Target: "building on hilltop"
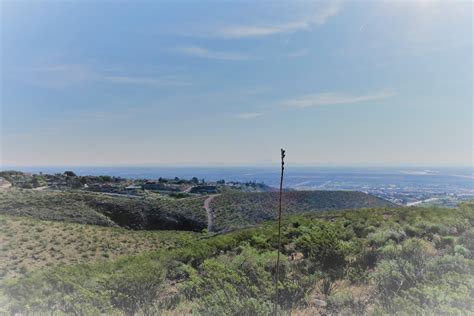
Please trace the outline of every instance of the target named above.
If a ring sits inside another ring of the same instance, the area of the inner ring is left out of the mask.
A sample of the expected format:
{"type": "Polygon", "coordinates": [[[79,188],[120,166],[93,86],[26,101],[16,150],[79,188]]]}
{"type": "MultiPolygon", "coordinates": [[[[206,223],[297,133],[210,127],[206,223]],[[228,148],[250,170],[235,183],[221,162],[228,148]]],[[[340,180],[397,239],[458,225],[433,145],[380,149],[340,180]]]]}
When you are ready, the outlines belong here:
{"type": "Polygon", "coordinates": [[[198,185],[200,186],[193,187],[190,191],[190,193],[205,194],[212,194],[217,193],[217,186],[213,185],[198,185]]]}

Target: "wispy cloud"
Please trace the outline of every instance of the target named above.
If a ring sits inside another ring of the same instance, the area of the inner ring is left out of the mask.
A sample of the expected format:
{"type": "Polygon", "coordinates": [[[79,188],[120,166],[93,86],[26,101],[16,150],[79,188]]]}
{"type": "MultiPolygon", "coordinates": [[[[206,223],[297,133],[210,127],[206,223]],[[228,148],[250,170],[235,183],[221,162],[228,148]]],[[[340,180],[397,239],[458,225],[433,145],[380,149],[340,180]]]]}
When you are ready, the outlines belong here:
{"type": "Polygon", "coordinates": [[[283,106],[298,108],[303,108],[320,106],[331,105],[350,104],[368,102],[390,98],[396,94],[390,91],[381,91],[381,92],[359,95],[350,94],[332,93],[327,93],[311,94],[300,97],[283,102],[283,106]]]}
{"type": "Polygon", "coordinates": [[[328,6],[323,8],[314,14],[297,20],[277,24],[273,23],[254,25],[244,25],[224,26],[214,31],[212,35],[217,37],[228,38],[235,38],[258,37],[273,35],[277,34],[292,33],[299,31],[306,30],[325,24],[328,19],[337,14],[341,8],[340,2],[330,2],[328,6]]]}
{"type": "Polygon", "coordinates": [[[236,116],[236,118],[245,120],[252,119],[259,117],[263,115],[263,113],[259,112],[249,112],[245,113],[241,113],[236,116]]]}
{"type": "Polygon", "coordinates": [[[291,52],[286,54],[285,56],[291,58],[301,57],[306,55],[310,52],[309,49],[302,49],[302,50],[291,52]]]}
{"type": "Polygon", "coordinates": [[[176,51],[182,54],[195,57],[211,59],[228,60],[242,60],[249,59],[249,57],[245,55],[237,53],[212,50],[205,48],[197,46],[184,46],[176,48],[176,51]]]}
{"type": "Polygon", "coordinates": [[[183,82],[171,77],[147,77],[125,76],[103,76],[102,79],[107,82],[110,82],[119,84],[142,85],[171,85],[180,84],[183,82]]]}
{"type": "Polygon", "coordinates": [[[23,67],[15,69],[14,73],[18,75],[22,80],[38,85],[52,87],[61,87],[79,84],[93,79],[96,75],[84,66],[75,64],[51,64],[49,65],[34,67],[23,67]]]}
{"type": "Polygon", "coordinates": [[[103,71],[95,70],[82,64],[52,64],[47,66],[35,67],[26,67],[18,68],[17,72],[22,79],[34,84],[48,87],[59,88],[91,82],[100,83],[98,82],[126,85],[148,85],[155,86],[178,85],[184,84],[183,80],[174,76],[165,75],[149,76],[137,76],[126,74],[119,72],[112,73],[109,71],[103,71]]]}

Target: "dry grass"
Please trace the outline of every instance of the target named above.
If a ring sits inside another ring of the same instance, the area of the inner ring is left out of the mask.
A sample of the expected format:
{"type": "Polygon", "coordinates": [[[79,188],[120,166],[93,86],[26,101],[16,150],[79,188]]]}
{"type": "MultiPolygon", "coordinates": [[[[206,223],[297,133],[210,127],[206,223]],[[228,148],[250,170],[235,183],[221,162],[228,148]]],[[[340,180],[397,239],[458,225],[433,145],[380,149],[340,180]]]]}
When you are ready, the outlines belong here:
{"type": "Polygon", "coordinates": [[[0,279],[6,279],[15,278],[30,271],[61,264],[73,264],[91,262],[102,260],[111,260],[119,256],[135,254],[145,251],[170,247],[183,238],[190,237],[194,234],[188,232],[166,231],[137,231],[117,228],[52,221],[46,221],[23,217],[18,217],[6,215],[0,215],[0,279]]]}

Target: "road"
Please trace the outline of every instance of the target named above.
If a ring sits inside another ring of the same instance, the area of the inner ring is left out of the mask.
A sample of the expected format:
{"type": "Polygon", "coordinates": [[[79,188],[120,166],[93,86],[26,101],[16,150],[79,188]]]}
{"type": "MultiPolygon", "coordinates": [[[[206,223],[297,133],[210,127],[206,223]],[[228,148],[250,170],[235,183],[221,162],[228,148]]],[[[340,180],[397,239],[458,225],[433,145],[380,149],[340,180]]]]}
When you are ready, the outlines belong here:
{"type": "Polygon", "coordinates": [[[215,215],[211,207],[210,206],[211,201],[216,197],[220,195],[221,194],[212,194],[214,195],[209,195],[207,199],[204,202],[204,207],[207,213],[208,221],[208,232],[212,231],[213,228],[215,215]]]}
{"type": "Polygon", "coordinates": [[[439,198],[430,198],[428,199],[427,199],[419,201],[407,203],[406,206],[414,206],[419,205],[423,203],[435,201],[441,199],[439,198]]]}

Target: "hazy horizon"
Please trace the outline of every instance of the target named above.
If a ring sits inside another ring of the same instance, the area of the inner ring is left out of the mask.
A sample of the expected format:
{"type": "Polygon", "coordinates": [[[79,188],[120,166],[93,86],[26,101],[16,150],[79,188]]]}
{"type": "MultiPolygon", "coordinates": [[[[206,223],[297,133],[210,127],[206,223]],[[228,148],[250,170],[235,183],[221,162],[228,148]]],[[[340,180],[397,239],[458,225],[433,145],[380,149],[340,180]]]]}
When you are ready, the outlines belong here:
{"type": "MultiPolygon", "coordinates": [[[[276,162],[273,162],[268,164],[220,164],[216,163],[212,164],[148,164],[91,164],[75,165],[71,164],[55,165],[30,165],[0,164],[0,170],[6,170],[10,168],[61,168],[65,167],[74,168],[74,167],[81,168],[210,168],[247,168],[270,169],[280,168],[280,164],[276,162]]],[[[431,165],[427,164],[423,165],[413,164],[388,165],[376,164],[342,165],[317,164],[311,165],[297,164],[293,164],[286,162],[287,167],[302,169],[306,168],[325,169],[384,169],[403,168],[424,169],[428,168],[437,169],[474,169],[474,165],[431,165]]]]}

